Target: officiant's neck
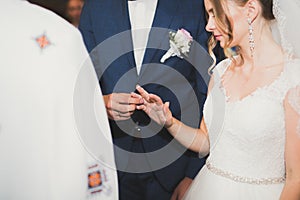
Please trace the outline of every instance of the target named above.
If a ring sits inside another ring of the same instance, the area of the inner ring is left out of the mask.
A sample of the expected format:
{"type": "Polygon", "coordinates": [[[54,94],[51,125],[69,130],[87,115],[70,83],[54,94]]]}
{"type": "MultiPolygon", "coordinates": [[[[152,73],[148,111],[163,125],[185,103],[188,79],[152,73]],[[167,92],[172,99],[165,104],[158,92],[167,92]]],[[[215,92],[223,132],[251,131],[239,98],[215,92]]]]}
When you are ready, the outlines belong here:
{"type": "Polygon", "coordinates": [[[281,46],[277,44],[273,37],[270,27],[268,22],[264,21],[263,23],[259,24],[257,24],[257,28],[255,29],[254,27],[254,48],[252,52],[251,52],[248,37],[246,42],[241,46],[241,53],[243,57],[245,65],[246,64],[252,64],[253,67],[258,66],[265,66],[269,64],[270,64],[270,60],[274,64],[283,62],[283,52],[281,46]]]}

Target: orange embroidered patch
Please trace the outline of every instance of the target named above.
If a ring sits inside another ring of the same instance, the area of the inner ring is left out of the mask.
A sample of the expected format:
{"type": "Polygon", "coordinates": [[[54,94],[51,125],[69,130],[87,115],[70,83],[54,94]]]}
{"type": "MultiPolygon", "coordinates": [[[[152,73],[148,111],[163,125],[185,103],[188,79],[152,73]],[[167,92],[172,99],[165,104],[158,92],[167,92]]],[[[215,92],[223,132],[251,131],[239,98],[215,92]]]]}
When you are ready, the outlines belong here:
{"type": "Polygon", "coordinates": [[[51,43],[45,34],[44,34],[36,38],[35,39],[35,40],[38,44],[41,49],[43,49],[49,45],[51,45],[51,43]]]}
{"type": "Polygon", "coordinates": [[[102,183],[102,179],[100,171],[94,171],[96,172],[89,173],[88,176],[88,187],[91,188],[97,187],[101,185],[102,183]]]}

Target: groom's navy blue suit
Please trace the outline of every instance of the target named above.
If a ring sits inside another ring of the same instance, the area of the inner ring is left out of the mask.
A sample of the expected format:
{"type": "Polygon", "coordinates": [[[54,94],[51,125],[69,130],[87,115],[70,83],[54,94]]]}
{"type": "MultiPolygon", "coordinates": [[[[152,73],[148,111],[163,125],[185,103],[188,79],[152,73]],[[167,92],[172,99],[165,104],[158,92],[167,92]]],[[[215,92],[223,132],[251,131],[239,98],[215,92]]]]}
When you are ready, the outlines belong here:
{"type": "MultiPolygon", "coordinates": [[[[194,40],[188,60],[194,63],[194,67],[188,61],[176,57],[170,57],[161,67],[160,59],[169,47],[169,31],[160,29],[151,31],[148,42],[148,48],[145,53],[141,72],[137,76],[134,55],[132,51],[132,39],[129,31],[131,27],[126,0],[86,0],[82,13],[79,29],[82,32],[87,49],[91,52],[102,90],[104,95],[119,92],[129,93],[135,91],[136,84],[142,85],[147,91],[158,95],[165,101],[169,101],[173,116],[192,126],[197,127],[202,116],[202,109],[206,96],[207,87],[196,68],[208,68],[207,63],[202,58],[194,44],[198,41],[206,50],[208,36],[205,30],[205,12],[202,0],[158,0],[157,7],[152,27],[158,27],[176,31],[183,28],[189,31],[194,40]]],[[[126,168],[131,164],[130,155],[125,154],[119,149],[138,152],[158,152],[157,156],[149,155],[145,156],[147,163],[140,163],[136,168],[147,168],[161,187],[171,194],[180,181],[185,177],[193,178],[204,164],[204,159],[199,159],[197,155],[189,151],[184,151],[183,147],[174,141],[166,129],[156,130],[157,126],[149,125],[149,119],[142,111],[137,111],[132,116],[132,120],[120,121],[118,125],[115,121],[110,120],[110,125],[112,130],[114,142],[120,149],[116,148],[115,152],[117,165],[120,170],[119,179],[122,180],[126,168]],[[167,161],[174,155],[172,162],[167,161]],[[140,136],[145,138],[141,139],[134,138],[140,136]],[[168,148],[164,149],[167,144],[168,148]]],[[[126,192],[122,192],[121,198],[128,199],[126,192]]],[[[136,191],[144,194],[150,191],[136,191]]],[[[120,187],[122,191],[122,182],[120,181],[120,187]]],[[[138,186],[140,182],[132,185],[138,186]]]]}

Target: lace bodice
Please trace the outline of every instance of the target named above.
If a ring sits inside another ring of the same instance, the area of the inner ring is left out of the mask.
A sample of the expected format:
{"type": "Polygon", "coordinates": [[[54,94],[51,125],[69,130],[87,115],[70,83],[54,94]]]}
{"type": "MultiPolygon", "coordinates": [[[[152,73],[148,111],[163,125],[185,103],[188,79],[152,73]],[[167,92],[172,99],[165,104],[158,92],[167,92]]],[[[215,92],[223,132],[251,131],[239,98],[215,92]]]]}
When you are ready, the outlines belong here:
{"type": "MultiPolygon", "coordinates": [[[[214,71],[214,85],[210,93],[204,106],[204,119],[209,132],[210,144],[210,155],[208,159],[210,163],[218,168],[242,177],[261,178],[283,177],[285,174],[284,151],[285,143],[285,128],[284,101],[289,91],[294,88],[300,85],[300,64],[299,60],[290,61],[286,62],[283,72],[269,85],[259,88],[241,100],[233,102],[228,102],[221,84],[220,78],[230,64],[231,60],[227,59],[217,65],[214,71]]],[[[298,95],[294,92],[293,95],[298,95]]]]}

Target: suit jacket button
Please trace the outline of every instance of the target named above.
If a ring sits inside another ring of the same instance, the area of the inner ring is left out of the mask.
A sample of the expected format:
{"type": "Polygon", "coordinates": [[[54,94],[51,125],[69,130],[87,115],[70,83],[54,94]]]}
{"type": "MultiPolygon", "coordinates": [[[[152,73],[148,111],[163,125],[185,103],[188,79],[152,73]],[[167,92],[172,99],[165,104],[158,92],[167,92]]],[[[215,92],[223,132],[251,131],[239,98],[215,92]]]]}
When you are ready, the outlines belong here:
{"type": "Polygon", "coordinates": [[[141,128],[139,127],[135,127],[138,132],[141,132],[141,128]]]}

